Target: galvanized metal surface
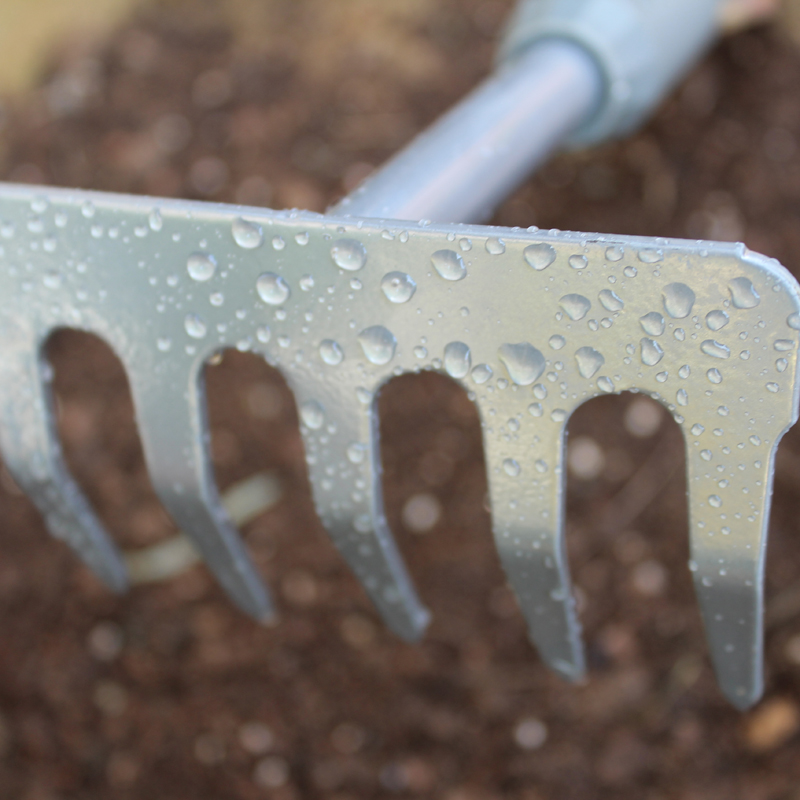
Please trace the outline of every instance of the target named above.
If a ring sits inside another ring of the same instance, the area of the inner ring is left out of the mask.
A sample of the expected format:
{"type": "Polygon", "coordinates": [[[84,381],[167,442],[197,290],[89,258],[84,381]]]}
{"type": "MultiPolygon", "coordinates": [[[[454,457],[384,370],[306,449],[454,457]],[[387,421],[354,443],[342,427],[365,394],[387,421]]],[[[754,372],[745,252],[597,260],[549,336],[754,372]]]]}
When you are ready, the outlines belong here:
{"type": "Polygon", "coordinates": [[[564,440],[569,415],[582,403],[599,394],[635,389],[656,397],[674,414],[686,437],[692,565],[714,662],[724,692],[740,708],[760,695],[764,554],[775,447],[797,414],[798,285],[778,263],[749,252],[741,245],[451,225],[413,225],[5,184],[0,190],[0,443],[9,470],[42,511],[52,532],[70,543],[110,586],[121,590],[126,582],[120,558],[64,467],[54,426],[42,347],[51,331],[67,326],[97,333],[114,349],[128,372],[145,454],[155,489],[178,525],[188,533],[236,604],[260,620],[273,613],[266,591],[219,500],[211,476],[202,383],[203,364],[226,346],[257,352],[282,371],[296,396],[317,511],[336,544],[393,630],[410,640],[420,635],[427,621],[390,534],[382,509],[375,396],[386,381],[403,372],[438,369],[466,387],[483,423],[494,531],[500,555],[543,659],[561,674],[578,680],[585,669],[563,546],[564,440]]]}

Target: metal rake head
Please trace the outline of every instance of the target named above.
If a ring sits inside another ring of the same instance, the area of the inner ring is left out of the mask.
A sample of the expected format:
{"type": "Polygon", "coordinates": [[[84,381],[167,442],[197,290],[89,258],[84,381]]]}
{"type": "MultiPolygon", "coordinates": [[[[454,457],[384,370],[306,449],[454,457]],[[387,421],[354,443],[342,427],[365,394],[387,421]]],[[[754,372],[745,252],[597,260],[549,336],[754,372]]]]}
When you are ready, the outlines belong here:
{"type": "Polygon", "coordinates": [[[39,508],[53,534],[65,540],[115,590],[127,585],[122,560],[64,465],[55,428],[42,345],[55,328],[90,330],[111,345],[127,371],[152,485],[177,524],[187,532],[237,606],[261,620],[273,614],[267,592],[220,503],[211,475],[201,376],[204,362],[224,347],[259,353],[282,371],[297,400],[315,504],[327,530],[392,630],[407,639],[418,638],[429,619],[411,584],[383,515],[375,398],[383,383],[400,373],[439,369],[464,386],[482,418],[494,532],[499,553],[541,655],[550,666],[571,680],[583,677],[584,663],[564,547],[564,436],[571,412],[598,394],[633,390],[649,394],[668,408],[683,430],[686,448],[692,568],[716,670],[723,690],[735,705],[746,708],[762,691],[763,572],[774,454],[779,439],[797,417],[799,300],[797,283],[778,263],[732,244],[453,225],[411,224],[3,184],[0,189],[0,445],[10,472],[39,508]]]}

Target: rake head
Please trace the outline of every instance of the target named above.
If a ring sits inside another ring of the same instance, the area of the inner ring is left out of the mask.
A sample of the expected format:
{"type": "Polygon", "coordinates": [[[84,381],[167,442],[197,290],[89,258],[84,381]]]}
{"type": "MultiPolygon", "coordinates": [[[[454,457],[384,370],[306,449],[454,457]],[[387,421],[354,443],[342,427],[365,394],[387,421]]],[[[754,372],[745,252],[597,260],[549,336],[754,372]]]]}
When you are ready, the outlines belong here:
{"type": "Polygon", "coordinates": [[[774,455],[782,434],[797,419],[800,301],[797,282],[778,263],[733,244],[456,225],[428,225],[6,185],[0,191],[0,444],[8,469],[41,511],[52,534],[66,541],[109,586],[120,591],[127,585],[122,559],[65,467],[57,438],[43,346],[51,331],[65,327],[93,332],[113,348],[127,371],[153,487],[177,524],[186,531],[235,604],[259,620],[273,615],[268,595],[218,497],[211,472],[201,376],[205,362],[225,347],[258,353],[283,373],[297,401],[314,499],[321,520],[390,628],[408,640],[419,638],[428,620],[393,541],[382,509],[376,397],[383,383],[402,373],[437,369],[461,384],[477,407],[483,426],[494,534],[498,551],[542,658],[572,681],[583,678],[585,668],[564,547],[564,439],[569,416],[583,402],[604,393],[643,391],[666,405],[683,430],[686,446],[692,570],[717,674],[724,693],[741,709],[755,701],[762,691],[763,573],[774,455]]]}

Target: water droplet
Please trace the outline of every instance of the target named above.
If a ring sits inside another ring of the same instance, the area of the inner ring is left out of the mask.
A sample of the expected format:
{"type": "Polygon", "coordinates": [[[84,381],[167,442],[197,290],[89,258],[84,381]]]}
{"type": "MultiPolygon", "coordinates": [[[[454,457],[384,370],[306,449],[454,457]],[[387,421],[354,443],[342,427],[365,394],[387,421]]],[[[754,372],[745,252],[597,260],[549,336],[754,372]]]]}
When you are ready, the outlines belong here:
{"type": "Polygon", "coordinates": [[[217,263],[214,256],[206,253],[197,252],[190,255],[187,261],[187,270],[190,277],[199,282],[204,282],[210,280],[213,276],[217,267],[217,263]]]}
{"type": "Polygon", "coordinates": [[[493,372],[490,366],[486,364],[479,364],[471,371],[471,378],[476,384],[480,385],[488,381],[492,376],[493,372]]]}
{"type": "Polygon", "coordinates": [[[696,422],[691,429],[691,433],[696,436],[701,435],[705,430],[704,426],[696,422]]]}
{"type": "Polygon", "coordinates": [[[532,384],[543,373],[546,363],[545,359],[540,351],[528,343],[524,342],[515,344],[503,344],[498,351],[498,357],[505,367],[512,381],[517,384],[524,386],[532,384]]]}
{"type": "Polygon", "coordinates": [[[669,316],[676,319],[681,319],[685,318],[690,314],[695,301],[695,294],[690,287],[685,284],[676,282],[666,285],[662,292],[663,304],[666,311],[669,316]]]}
{"type": "Polygon", "coordinates": [[[157,339],[157,349],[162,352],[166,352],[170,350],[172,345],[171,339],[167,337],[161,337],[157,339]]]}
{"type": "Polygon", "coordinates": [[[791,328],[795,330],[800,330],[800,313],[794,312],[787,317],[787,325],[791,328]]]}
{"type": "Polygon", "coordinates": [[[550,337],[548,342],[550,347],[554,350],[559,350],[563,348],[566,344],[566,340],[563,336],[559,335],[554,335],[550,337]]]}
{"type": "Polygon", "coordinates": [[[416,346],[413,350],[414,356],[418,359],[423,359],[427,357],[428,353],[426,348],[422,346],[416,346]]]}
{"type": "Polygon", "coordinates": [[[548,469],[548,466],[546,461],[542,459],[537,459],[534,463],[534,467],[538,473],[543,474],[547,473],[548,469]]]}
{"type": "Polygon", "coordinates": [[[705,449],[704,449],[700,451],[700,455],[702,459],[706,461],[710,461],[712,458],[712,454],[711,450],[705,449]]]}
{"type": "Polygon", "coordinates": [[[792,350],[794,346],[794,341],[787,339],[779,339],[774,342],[774,349],[779,352],[786,352],[792,350]]]}
{"type": "Polygon", "coordinates": [[[618,245],[607,247],[605,253],[605,257],[607,261],[613,262],[617,262],[621,261],[624,256],[624,251],[622,247],[618,245]]]}
{"type": "Polygon", "coordinates": [[[690,366],[685,364],[680,367],[678,371],[679,378],[685,379],[689,377],[691,373],[691,369],[690,366]]]}
{"type": "Polygon", "coordinates": [[[772,393],[777,393],[779,390],[779,384],[772,382],[770,382],[766,384],[766,386],[767,390],[772,393]]]}
{"type": "Polygon", "coordinates": [[[372,401],[373,395],[370,391],[363,387],[356,387],[356,394],[357,398],[361,404],[365,405],[369,405],[372,401]]]}
{"type": "Polygon", "coordinates": [[[359,464],[363,462],[366,454],[366,446],[361,443],[351,443],[347,449],[346,454],[349,461],[354,464],[359,464]]]}
{"type": "Polygon", "coordinates": [[[722,405],[718,407],[717,411],[718,415],[723,416],[728,416],[730,413],[730,409],[726,406],[722,405]]]}
{"type": "Polygon", "coordinates": [[[785,372],[788,367],[789,363],[786,358],[780,358],[776,360],[775,365],[778,372],[781,373],[785,372]]]}
{"type": "Polygon", "coordinates": [[[727,313],[721,310],[713,310],[706,315],[705,321],[708,328],[713,331],[718,331],[727,325],[729,321],[727,313]]]}
{"type": "Polygon", "coordinates": [[[309,235],[307,231],[302,231],[295,234],[294,237],[295,240],[298,245],[303,246],[307,245],[309,241],[309,235]]]}
{"type": "Polygon", "coordinates": [[[567,419],[567,414],[565,410],[560,408],[556,408],[551,413],[551,420],[558,422],[563,422],[567,419]]]}
{"type": "Polygon", "coordinates": [[[643,249],[638,252],[638,258],[641,262],[650,264],[659,262],[663,260],[663,254],[661,251],[653,249],[643,249]]]}
{"type": "Polygon", "coordinates": [[[556,258],[556,251],[551,245],[544,243],[533,244],[526,247],[523,252],[524,257],[529,266],[538,271],[544,270],[554,262],[556,258]]]}
{"type": "Polygon", "coordinates": [[[394,357],[396,345],[395,336],[383,326],[375,325],[362,330],[358,336],[358,340],[367,359],[372,363],[378,365],[385,365],[394,357]]]}
{"type": "Polygon", "coordinates": [[[219,307],[224,303],[224,297],[223,293],[219,292],[214,292],[209,296],[209,300],[212,306],[219,307]]]}
{"type": "Polygon", "coordinates": [[[561,298],[559,302],[562,308],[572,321],[577,321],[585,317],[591,307],[591,302],[585,297],[579,294],[567,294],[561,298]]]}
{"type": "Polygon", "coordinates": [[[686,334],[684,329],[680,328],[676,328],[674,332],[674,338],[678,341],[684,342],[686,334]]]}
{"type": "Polygon", "coordinates": [[[592,378],[604,363],[604,358],[601,353],[589,346],[585,346],[578,349],[575,354],[575,357],[580,375],[586,379],[592,378]]]}
{"type": "Polygon", "coordinates": [[[365,266],[367,259],[367,252],[365,246],[359,241],[354,239],[344,238],[334,242],[330,250],[331,258],[338,267],[348,271],[357,271],[361,269],[365,266]]]}
{"type": "Polygon", "coordinates": [[[677,391],[676,396],[676,401],[678,405],[683,406],[687,406],[689,401],[688,394],[685,389],[682,388],[677,391]]]}
{"type": "Polygon", "coordinates": [[[721,507],[722,503],[721,498],[717,495],[710,495],[708,498],[708,502],[712,507],[717,508],[721,507]]]}
{"type": "Polygon", "coordinates": [[[272,238],[271,243],[274,250],[279,251],[283,250],[286,245],[285,241],[281,236],[277,235],[272,238]]]}
{"type": "Polygon", "coordinates": [[[528,411],[532,416],[537,417],[541,417],[543,413],[543,406],[539,403],[531,403],[528,407],[528,411]]]}
{"type": "Polygon", "coordinates": [[[200,339],[206,336],[207,331],[207,327],[205,323],[197,314],[190,313],[185,316],[184,323],[184,327],[188,335],[193,338],[200,339]]]}
{"type": "Polygon", "coordinates": [[[257,280],[256,285],[258,294],[265,303],[272,305],[281,305],[290,297],[290,287],[282,277],[274,273],[267,272],[260,275],[257,280]]]}
{"type": "Polygon", "coordinates": [[[471,362],[470,348],[464,342],[451,342],[445,347],[444,356],[444,367],[446,372],[453,378],[463,378],[469,373],[471,362]]]}
{"type": "Polygon", "coordinates": [[[588,260],[586,256],[581,254],[574,254],[569,257],[568,262],[570,267],[577,270],[581,270],[585,268],[588,264],[588,260]]]}
{"type": "Polygon", "coordinates": [[[623,268],[623,274],[629,278],[633,278],[637,276],[638,272],[635,266],[630,265],[623,268]]]}
{"type": "Polygon", "coordinates": [[[451,281],[457,281],[463,279],[466,275],[466,267],[461,255],[451,250],[443,249],[433,253],[431,257],[431,263],[442,278],[451,281]]]}
{"type": "Polygon", "coordinates": [[[614,292],[611,290],[605,289],[599,292],[598,298],[605,309],[611,312],[615,312],[620,310],[624,307],[624,303],[620,297],[614,292]]]}
{"type": "Polygon", "coordinates": [[[298,282],[299,286],[302,291],[310,291],[314,287],[315,283],[313,276],[309,275],[303,275],[298,282]]]}
{"type": "Polygon", "coordinates": [[[407,302],[413,295],[416,289],[416,284],[412,278],[406,273],[398,271],[393,271],[386,274],[381,281],[381,288],[387,299],[393,303],[399,304],[407,302]]]}
{"type": "Polygon", "coordinates": [[[665,325],[665,321],[663,316],[657,312],[650,312],[642,316],[639,321],[644,332],[651,336],[658,336],[664,333],[665,325]]]}
{"type": "Polygon", "coordinates": [[[263,242],[263,234],[261,226],[255,223],[249,222],[241,218],[236,218],[232,224],[232,234],[236,244],[245,249],[254,249],[259,247],[263,242]]]}
{"type": "Polygon", "coordinates": [[[715,358],[726,359],[730,357],[730,351],[729,347],[714,340],[704,340],[701,344],[700,349],[704,354],[715,358]]]}
{"type": "Polygon", "coordinates": [[[738,277],[730,281],[729,285],[729,289],[734,307],[738,309],[748,309],[756,307],[760,302],[760,298],[751,281],[745,277],[738,277]]]}
{"type": "Polygon", "coordinates": [[[148,216],[148,224],[151,230],[157,232],[161,230],[163,226],[163,220],[159,209],[152,209],[148,216]]]}
{"type": "Polygon", "coordinates": [[[718,384],[722,382],[722,375],[718,369],[712,368],[707,371],[706,375],[708,379],[711,383],[718,384]]]}
{"type": "Polygon", "coordinates": [[[597,381],[597,385],[600,390],[607,393],[611,393],[614,392],[615,386],[613,382],[609,377],[605,376],[601,376],[597,381]]]}
{"type": "Polygon", "coordinates": [[[336,341],[331,339],[325,339],[320,343],[319,350],[321,359],[327,364],[333,366],[339,365],[344,360],[344,354],[342,349],[336,341]]]}
{"type": "Polygon", "coordinates": [[[318,430],[324,425],[324,410],[321,404],[314,399],[303,404],[300,408],[300,416],[302,421],[305,426],[313,430],[318,430]]]}
{"type": "Polygon", "coordinates": [[[660,362],[664,354],[664,352],[660,345],[654,340],[646,338],[642,338],[640,343],[641,347],[641,362],[647,366],[653,366],[660,362]]]}
{"type": "Polygon", "coordinates": [[[503,469],[508,476],[512,477],[516,477],[520,474],[521,470],[520,465],[514,459],[508,458],[503,461],[503,469]]]}
{"type": "Polygon", "coordinates": [[[485,247],[486,251],[490,254],[495,255],[503,254],[506,249],[504,241],[500,238],[495,237],[491,237],[486,240],[485,247]]]}

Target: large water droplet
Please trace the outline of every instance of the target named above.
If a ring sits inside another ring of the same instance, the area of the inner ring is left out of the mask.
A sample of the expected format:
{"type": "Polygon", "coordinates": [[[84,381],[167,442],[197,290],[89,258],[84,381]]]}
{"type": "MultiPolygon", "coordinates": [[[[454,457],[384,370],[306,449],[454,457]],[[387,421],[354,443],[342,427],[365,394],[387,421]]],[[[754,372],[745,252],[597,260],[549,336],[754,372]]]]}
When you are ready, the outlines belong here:
{"type": "Polygon", "coordinates": [[[556,258],[556,251],[551,245],[544,243],[533,244],[526,247],[523,252],[524,257],[529,266],[538,271],[544,270],[554,262],[556,258]]]}
{"type": "Polygon", "coordinates": [[[190,255],[187,261],[187,270],[190,277],[199,282],[204,282],[210,280],[213,276],[217,267],[217,263],[214,256],[206,253],[197,252],[190,255]]]}
{"type": "Polygon", "coordinates": [[[514,459],[508,458],[503,461],[503,469],[508,476],[512,477],[516,477],[520,474],[521,470],[520,465],[514,459]]]}
{"type": "Polygon", "coordinates": [[[613,262],[618,262],[622,259],[624,255],[624,251],[622,247],[618,245],[614,245],[607,248],[605,252],[605,257],[608,261],[613,262]]]}
{"type": "Polygon", "coordinates": [[[360,270],[366,264],[367,258],[367,252],[365,246],[359,241],[354,239],[344,238],[334,242],[330,250],[331,258],[337,266],[345,270],[352,271],[360,270]]]}
{"type": "Polygon", "coordinates": [[[624,303],[620,297],[614,292],[608,289],[604,289],[599,293],[598,297],[601,303],[607,311],[614,312],[619,311],[624,307],[624,303]]]}
{"type": "Polygon", "coordinates": [[[575,356],[579,372],[582,377],[588,379],[594,376],[604,363],[604,358],[601,353],[589,346],[579,348],[576,352],[575,356]]]}
{"type": "Polygon", "coordinates": [[[462,378],[466,376],[470,370],[471,362],[470,348],[464,342],[451,342],[445,347],[444,356],[444,368],[449,375],[454,378],[462,378]]]}
{"type": "Polygon", "coordinates": [[[325,339],[320,343],[319,350],[320,356],[325,363],[332,366],[336,366],[342,362],[344,357],[343,351],[339,344],[334,340],[330,339],[325,339]]]}
{"type": "Polygon", "coordinates": [[[663,251],[652,249],[643,249],[638,252],[638,257],[641,262],[650,264],[659,262],[663,260],[663,251]]]}
{"type": "Polygon", "coordinates": [[[232,234],[235,241],[239,246],[245,249],[254,249],[260,246],[263,242],[263,234],[261,226],[255,223],[249,222],[241,218],[235,218],[232,224],[232,234]]]}
{"type": "Polygon", "coordinates": [[[394,357],[396,345],[395,336],[383,326],[375,325],[362,330],[358,336],[358,340],[367,359],[372,363],[378,365],[385,365],[394,357]]]}
{"type": "Polygon", "coordinates": [[[266,303],[272,305],[281,305],[290,297],[290,287],[282,277],[274,273],[267,272],[260,275],[257,280],[256,285],[257,291],[261,299],[266,303]]]}
{"type": "Polygon", "coordinates": [[[503,344],[498,351],[498,357],[505,367],[514,383],[524,386],[534,383],[544,370],[546,363],[545,359],[540,351],[527,342],[513,344],[503,344]]]}
{"type": "Polygon", "coordinates": [[[462,258],[459,254],[451,250],[443,249],[433,253],[431,257],[431,263],[442,278],[451,281],[457,281],[463,279],[466,275],[466,267],[462,258]]]}
{"type": "Polygon", "coordinates": [[[324,410],[321,404],[314,399],[303,404],[300,408],[300,416],[302,421],[305,426],[311,429],[316,430],[320,429],[324,423],[324,410]]]}
{"type": "Polygon", "coordinates": [[[591,307],[591,302],[585,297],[579,294],[568,294],[562,297],[559,302],[566,314],[574,321],[581,320],[587,313],[591,307]]]}
{"type": "Polygon", "coordinates": [[[385,296],[393,303],[399,304],[407,302],[413,295],[416,289],[416,284],[412,278],[406,273],[398,271],[393,271],[386,274],[381,281],[381,288],[385,296]]]}
{"type": "Polygon", "coordinates": [[[707,314],[705,319],[707,327],[711,330],[716,332],[726,326],[729,320],[728,314],[721,310],[713,310],[707,314]]]}
{"type": "Polygon", "coordinates": [[[207,331],[207,327],[205,323],[197,314],[190,313],[185,316],[184,323],[184,327],[188,335],[193,338],[200,339],[206,335],[207,331]]]}
{"type": "Polygon", "coordinates": [[[676,282],[665,286],[662,293],[664,307],[669,316],[676,319],[682,319],[686,317],[690,314],[695,301],[695,294],[691,288],[685,284],[676,282]]]}
{"type": "Polygon", "coordinates": [[[720,371],[716,368],[712,368],[706,371],[707,378],[710,382],[714,384],[718,384],[722,382],[722,375],[720,371]]]}
{"type": "Polygon", "coordinates": [[[785,339],[777,339],[774,343],[774,349],[779,352],[786,352],[792,350],[794,346],[793,340],[785,339]]]}
{"type": "Polygon", "coordinates": [[[745,277],[739,277],[729,281],[729,289],[734,307],[741,309],[748,309],[756,307],[760,302],[760,298],[751,281],[745,277]]]}
{"type": "Polygon", "coordinates": [[[647,366],[653,366],[659,363],[663,357],[664,352],[660,345],[654,340],[646,338],[642,338],[640,343],[641,345],[641,362],[647,366]]]}
{"type": "Polygon", "coordinates": [[[701,344],[700,348],[703,353],[709,356],[722,359],[727,359],[730,355],[730,351],[729,347],[714,340],[704,340],[701,344]]]}
{"type": "Polygon", "coordinates": [[[499,255],[504,253],[506,248],[503,239],[496,237],[489,237],[486,241],[485,248],[488,253],[494,255],[499,255]]]}
{"type": "Polygon", "coordinates": [[[649,336],[658,336],[664,333],[665,327],[665,321],[663,316],[657,312],[650,312],[642,316],[639,321],[642,328],[649,336]]]}

